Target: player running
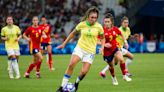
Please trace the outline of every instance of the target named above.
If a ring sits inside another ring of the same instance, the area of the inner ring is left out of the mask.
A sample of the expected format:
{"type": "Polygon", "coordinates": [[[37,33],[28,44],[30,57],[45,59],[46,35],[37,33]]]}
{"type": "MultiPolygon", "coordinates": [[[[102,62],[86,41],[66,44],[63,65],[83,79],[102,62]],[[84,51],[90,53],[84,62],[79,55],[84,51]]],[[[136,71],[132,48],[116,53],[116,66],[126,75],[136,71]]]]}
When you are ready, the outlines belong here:
{"type": "Polygon", "coordinates": [[[35,66],[36,68],[36,77],[39,78],[40,78],[40,69],[43,58],[41,52],[40,53],[41,38],[42,37],[46,38],[46,36],[44,32],[42,27],[38,25],[39,19],[38,21],[38,17],[34,16],[32,20],[32,24],[33,22],[32,26],[28,27],[25,31],[23,35],[25,39],[27,39],[29,41],[29,45],[30,53],[32,54],[33,58],[33,60],[29,67],[24,76],[25,78],[29,78],[31,76],[29,76],[31,71],[32,71],[35,66]]]}
{"type": "Polygon", "coordinates": [[[53,71],[54,70],[53,66],[52,53],[52,48],[51,43],[52,45],[51,38],[51,26],[48,24],[45,16],[42,16],[41,20],[42,22],[43,23],[39,26],[42,26],[46,35],[47,35],[47,38],[43,38],[42,36],[41,47],[42,51],[43,49],[42,53],[47,53],[47,56],[46,54],[47,58],[47,63],[48,61],[50,71],[53,71]]]}
{"type": "Polygon", "coordinates": [[[104,20],[104,33],[106,42],[105,42],[103,54],[104,61],[106,61],[110,67],[109,68],[110,72],[112,76],[112,84],[114,85],[118,85],[118,82],[115,75],[114,68],[114,62],[113,60],[114,58],[118,60],[119,62],[120,60],[120,67],[123,75],[123,79],[126,81],[131,81],[131,77],[130,79],[126,74],[125,76],[126,71],[124,59],[120,49],[119,48],[119,43],[117,43],[116,38],[117,35],[121,36],[125,44],[125,47],[128,48],[128,45],[126,39],[121,32],[115,25],[114,27],[114,20],[113,16],[109,13],[110,14],[106,14],[104,20]]]}
{"type": "Polygon", "coordinates": [[[19,46],[18,42],[21,37],[21,32],[19,27],[13,24],[13,17],[11,16],[7,16],[6,21],[7,25],[1,29],[1,39],[5,41],[5,46],[8,56],[8,66],[9,76],[12,80],[14,78],[13,74],[15,70],[16,76],[15,78],[18,79],[20,78],[20,75],[18,62],[19,54],[20,56],[19,46]]]}
{"type": "Polygon", "coordinates": [[[81,35],[75,48],[72,54],[71,58],[70,63],[64,75],[61,86],[57,90],[56,92],[63,92],[62,89],[68,82],[71,77],[72,74],[75,67],[80,60],[81,60],[83,65],[82,66],[80,73],[80,74],[77,78],[75,82],[75,87],[77,92],[78,88],[79,82],[83,79],[89,70],[93,61],[96,48],[97,40],[97,36],[100,35],[103,40],[101,40],[103,45],[104,41],[105,40],[103,36],[103,29],[101,25],[97,21],[99,13],[98,9],[95,7],[91,7],[93,8],[89,8],[84,17],[84,18],[76,27],[70,34],[64,42],[59,46],[56,48],[64,48],[65,46],[77,33],[81,33],[81,35]]]}
{"type": "MultiPolygon", "coordinates": [[[[132,53],[127,50],[128,49],[123,48],[124,46],[124,41],[121,36],[118,35],[116,39],[120,46],[121,50],[122,53],[124,57],[128,57],[127,58],[125,62],[126,66],[126,75],[131,76],[132,76],[128,71],[128,67],[129,65],[132,61],[134,57],[132,53]]],[[[137,37],[138,35],[139,34],[131,35],[131,32],[129,26],[129,21],[127,17],[123,17],[121,20],[121,27],[119,29],[127,40],[129,37],[137,37]]],[[[105,72],[109,69],[109,68],[108,64],[100,73],[100,74],[104,79],[106,76],[105,72]]],[[[115,60],[115,63],[119,62],[117,61],[119,60],[115,60]]]]}

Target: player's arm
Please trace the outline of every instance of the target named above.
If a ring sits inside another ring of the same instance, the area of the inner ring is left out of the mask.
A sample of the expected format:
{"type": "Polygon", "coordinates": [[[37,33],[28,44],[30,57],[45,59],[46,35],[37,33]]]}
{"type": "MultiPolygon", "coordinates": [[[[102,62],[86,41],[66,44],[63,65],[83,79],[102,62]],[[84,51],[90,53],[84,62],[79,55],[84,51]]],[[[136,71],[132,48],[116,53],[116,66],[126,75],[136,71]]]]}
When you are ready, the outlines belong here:
{"type": "Polygon", "coordinates": [[[127,50],[129,46],[128,47],[128,43],[124,35],[122,33],[120,34],[124,41],[124,45],[127,50]]]}
{"type": "Polygon", "coordinates": [[[1,39],[5,41],[7,41],[9,39],[5,36],[1,36],[1,39]]]}
{"type": "Polygon", "coordinates": [[[8,39],[7,35],[6,37],[4,31],[2,28],[1,33],[1,39],[5,41],[9,40],[8,39]]]}
{"type": "Polygon", "coordinates": [[[75,28],[69,35],[63,43],[57,47],[57,49],[62,48],[64,48],[67,43],[76,35],[79,31],[78,32],[75,28]]]}
{"type": "Polygon", "coordinates": [[[47,38],[47,36],[45,32],[43,30],[42,35],[42,37],[45,38],[47,38]]]}
{"type": "Polygon", "coordinates": [[[17,39],[15,40],[18,41],[23,37],[21,36],[23,35],[19,34],[17,39]]]}

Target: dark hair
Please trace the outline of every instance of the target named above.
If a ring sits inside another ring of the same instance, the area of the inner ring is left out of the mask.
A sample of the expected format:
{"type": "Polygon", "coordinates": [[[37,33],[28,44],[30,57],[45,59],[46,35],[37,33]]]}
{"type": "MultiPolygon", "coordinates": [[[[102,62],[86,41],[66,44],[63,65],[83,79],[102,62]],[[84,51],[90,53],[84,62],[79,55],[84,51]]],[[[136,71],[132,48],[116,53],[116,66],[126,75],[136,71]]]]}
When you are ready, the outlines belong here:
{"type": "MultiPolygon", "coordinates": [[[[92,12],[97,13],[97,16],[99,15],[99,11],[97,7],[93,6],[87,10],[84,16],[81,21],[85,21],[89,16],[92,12]]],[[[97,18],[98,18],[99,17],[97,17],[97,18]]]]}
{"type": "Polygon", "coordinates": [[[121,24],[124,20],[129,20],[128,17],[124,16],[121,20],[121,24]]]}
{"type": "Polygon", "coordinates": [[[110,13],[106,13],[108,14],[105,14],[104,20],[106,18],[110,18],[111,22],[112,20],[113,26],[114,24],[114,18],[112,14],[110,13]]]}
{"type": "Polygon", "coordinates": [[[41,18],[46,18],[46,16],[44,15],[42,15],[41,18]]]}

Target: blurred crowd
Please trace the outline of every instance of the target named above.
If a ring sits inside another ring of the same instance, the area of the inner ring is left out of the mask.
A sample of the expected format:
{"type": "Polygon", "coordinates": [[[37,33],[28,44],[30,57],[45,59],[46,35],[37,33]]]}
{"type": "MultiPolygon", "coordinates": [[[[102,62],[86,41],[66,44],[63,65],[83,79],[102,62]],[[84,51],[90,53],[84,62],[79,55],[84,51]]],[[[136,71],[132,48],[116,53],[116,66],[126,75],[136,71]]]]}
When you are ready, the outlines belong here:
{"type": "MultiPolygon", "coordinates": [[[[52,39],[54,43],[59,43],[65,40],[65,39],[68,35],[70,32],[80,20],[82,16],[85,12],[90,6],[97,6],[100,10],[104,9],[103,6],[102,2],[105,3],[105,0],[0,0],[0,28],[2,28],[5,24],[5,17],[10,14],[11,15],[13,15],[16,26],[17,24],[21,29],[23,31],[29,26],[31,25],[31,19],[33,16],[37,16],[42,17],[40,16],[44,15],[46,16],[48,21],[52,28],[52,39]]],[[[109,12],[113,14],[114,16],[117,15],[117,14],[114,9],[116,8],[114,4],[114,6],[108,7],[103,10],[104,11],[103,14],[109,12]]],[[[118,3],[119,7],[124,7],[125,9],[129,9],[128,8],[127,0],[118,0],[118,3]]],[[[78,36],[72,40],[72,42],[76,42],[78,36]]],[[[108,3],[116,3],[112,0],[109,0],[108,3]]],[[[22,40],[21,42],[22,44],[26,44],[27,43],[22,40]]],[[[163,35],[161,35],[161,41],[163,41],[163,35]]],[[[149,36],[151,37],[152,40],[153,38],[153,36],[149,36]]]]}
{"type": "MultiPolygon", "coordinates": [[[[100,0],[0,0],[0,13],[1,11],[0,18],[0,27],[2,28],[5,24],[5,17],[3,16],[12,15],[13,15],[14,19],[16,25],[20,25],[19,26],[23,32],[27,27],[31,25],[31,18],[34,16],[40,16],[44,15],[46,16],[48,21],[52,28],[52,31],[54,39],[56,43],[61,42],[63,41],[78,22],[79,22],[82,15],[84,15],[85,11],[87,10],[89,6],[93,5],[98,7],[102,5],[101,4],[99,1],[100,0]],[[70,31],[65,31],[66,29],[70,31]],[[42,5],[43,4],[45,5],[42,5]]],[[[71,41],[76,41],[76,37],[71,41]]],[[[22,43],[24,43],[23,41],[22,43]]]]}

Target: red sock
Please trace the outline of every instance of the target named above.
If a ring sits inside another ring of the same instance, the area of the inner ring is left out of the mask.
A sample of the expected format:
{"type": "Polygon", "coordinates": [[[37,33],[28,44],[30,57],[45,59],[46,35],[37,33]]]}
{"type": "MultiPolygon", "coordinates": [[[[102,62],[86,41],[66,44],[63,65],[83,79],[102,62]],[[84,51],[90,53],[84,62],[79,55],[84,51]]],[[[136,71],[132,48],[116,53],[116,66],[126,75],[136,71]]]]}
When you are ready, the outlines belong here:
{"type": "Polygon", "coordinates": [[[112,68],[110,67],[109,69],[112,76],[113,77],[115,77],[114,68],[112,68]]]}
{"type": "Polygon", "coordinates": [[[29,69],[28,67],[27,73],[30,73],[32,71],[35,66],[36,65],[32,63],[31,65],[30,63],[29,69]]]}
{"type": "Polygon", "coordinates": [[[49,60],[48,61],[50,70],[53,66],[52,57],[52,53],[48,53],[49,60]]]}
{"type": "Polygon", "coordinates": [[[127,74],[126,73],[125,63],[121,64],[120,63],[120,67],[123,75],[127,74]]]}
{"type": "Polygon", "coordinates": [[[39,61],[36,63],[36,72],[40,72],[41,63],[43,62],[39,61]]]}

